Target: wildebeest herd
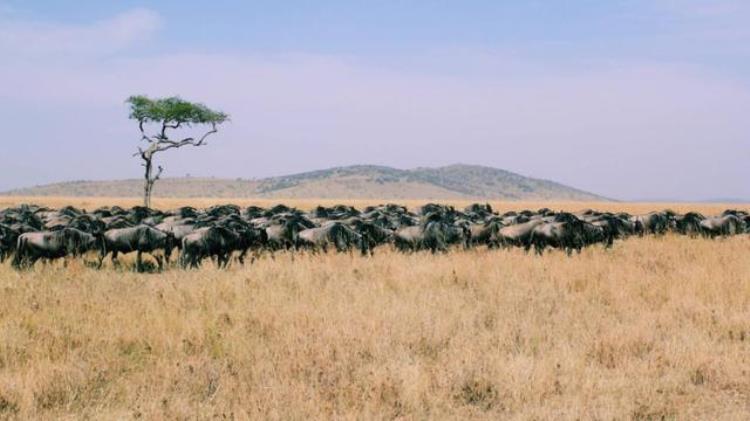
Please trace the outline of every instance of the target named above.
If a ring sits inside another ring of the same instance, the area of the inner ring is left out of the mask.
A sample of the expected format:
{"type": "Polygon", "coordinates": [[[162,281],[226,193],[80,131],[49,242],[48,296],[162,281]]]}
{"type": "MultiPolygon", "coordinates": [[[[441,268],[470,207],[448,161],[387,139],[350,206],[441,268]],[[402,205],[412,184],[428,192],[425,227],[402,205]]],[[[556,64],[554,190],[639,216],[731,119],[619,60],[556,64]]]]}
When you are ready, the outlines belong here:
{"type": "Polygon", "coordinates": [[[561,249],[569,254],[596,243],[610,248],[616,240],[635,235],[660,235],[670,232],[684,235],[710,237],[737,235],[750,232],[750,217],[746,211],[728,210],[717,216],[705,216],[695,212],[680,214],[667,210],[638,215],[587,210],[575,213],[559,212],[548,209],[513,211],[499,214],[488,204],[472,204],[462,211],[450,206],[427,204],[414,212],[395,203],[358,209],[348,206],[318,207],[308,213],[282,205],[267,209],[253,206],[243,209],[234,205],[223,205],[201,210],[189,206],[167,211],[138,207],[126,209],[117,206],[100,208],[90,212],[69,206],[58,210],[32,205],[25,205],[0,210],[0,263],[11,257],[13,268],[22,269],[31,267],[40,259],[47,261],[98,252],[98,260],[92,263],[100,268],[108,255],[116,266],[120,254],[136,253],[136,270],[144,269],[143,253],[151,255],[162,270],[176,249],[179,253],[178,264],[183,268],[197,268],[206,259],[213,259],[218,267],[224,268],[234,261],[243,265],[249,252],[253,261],[263,253],[307,251],[317,253],[334,249],[338,252],[356,251],[364,255],[371,255],[375,248],[389,244],[397,250],[407,252],[426,250],[436,253],[457,247],[466,249],[483,246],[491,248],[521,247],[542,254],[547,247],[561,249]]]}

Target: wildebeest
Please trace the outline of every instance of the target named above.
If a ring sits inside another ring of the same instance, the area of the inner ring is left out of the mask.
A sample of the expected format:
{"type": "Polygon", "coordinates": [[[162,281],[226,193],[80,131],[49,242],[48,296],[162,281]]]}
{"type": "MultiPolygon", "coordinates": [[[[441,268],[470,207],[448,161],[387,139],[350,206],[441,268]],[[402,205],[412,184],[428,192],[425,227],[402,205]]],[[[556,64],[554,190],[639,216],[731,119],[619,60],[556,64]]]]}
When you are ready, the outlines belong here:
{"type": "Polygon", "coordinates": [[[486,245],[490,248],[496,248],[499,244],[498,234],[503,225],[499,220],[489,220],[488,222],[482,223],[474,223],[469,226],[470,232],[470,246],[486,245]]]}
{"type": "Polygon", "coordinates": [[[373,251],[376,246],[387,243],[393,238],[394,232],[391,230],[378,225],[374,222],[364,222],[360,220],[357,220],[350,225],[358,234],[362,236],[363,241],[367,242],[366,246],[368,254],[373,255],[373,251]]]}
{"type": "Polygon", "coordinates": [[[0,263],[3,263],[8,256],[10,254],[14,251],[16,246],[17,240],[19,234],[17,233],[8,226],[0,223],[0,263]]]}
{"type": "Polygon", "coordinates": [[[697,235],[701,233],[701,222],[706,218],[699,213],[695,212],[689,212],[683,215],[679,215],[675,217],[675,229],[678,233],[686,235],[697,235]]]}
{"type": "Polygon", "coordinates": [[[285,249],[289,250],[297,247],[297,237],[299,232],[309,227],[307,227],[294,218],[289,220],[281,220],[265,228],[267,239],[268,248],[272,251],[285,249]]]}
{"type": "Polygon", "coordinates": [[[136,263],[136,268],[139,272],[143,270],[142,253],[150,253],[157,261],[159,268],[163,270],[164,260],[168,263],[172,250],[176,246],[174,234],[170,233],[166,233],[152,227],[144,225],[140,225],[135,227],[115,229],[106,231],[103,236],[103,243],[100,251],[99,264],[100,268],[104,259],[108,254],[112,254],[112,262],[119,265],[118,254],[125,254],[133,252],[137,252],[136,263]],[[164,256],[154,253],[160,250],[164,256]]]}
{"type": "Polygon", "coordinates": [[[448,242],[446,237],[446,233],[449,229],[445,223],[438,221],[430,221],[422,225],[403,228],[395,232],[393,239],[395,247],[402,251],[407,251],[430,250],[433,254],[439,251],[443,252],[447,251],[448,242]]]}
{"type": "MultiPolygon", "coordinates": [[[[601,215],[593,219],[586,222],[601,229],[601,234],[604,238],[606,248],[612,247],[615,239],[623,238],[632,233],[632,230],[628,224],[628,222],[616,216],[610,215],[601,215]]],[[[597,234],[587,236],[587,242],[590,243],[600,241],[595,238],[597,234]]],[[[592,230],[586,230],[586,226],[584,226],[584,231],[590,231],[592,230]]]]}
{"type": "Polygon", "coordinates": [[[531,244],[530,240],[533,229],[538,226],[545,223],[545,221],[541,219],[537,219],[522,223],[503,227],[497,232],[498,243],[503,246],[516,246],[523,247],[527,251],[531,248],[531,244]]]}
{"type": "Polygon", "coordinates": [[[66,228],[54,231],[33,232],[21,234],[18,238],[16,250],[13,262],[14,267],[19,268],[32,267],[37,260],[42,259],[53,260],[70,256],[78,256],[96,248],[98,243],[97,238],[93,235],[86,233],[74,228],[66,228]]]}
{"type": "Polygon", "coordinates": [[[222,268],[228,265],[232,251],[237,250],[241,241],[240,236],[228,229],[223,227],[204,227],[197,230],[183,238],[182,243],[182,254],[180,258],[181,264],[183,268],[189,267],[194,268],[199,267],[203,259],[211,257],[216,258],[218,267],[222,268]]]}
{"type": "MultiPolygon", "coordinates": [[[[745,210],[729,209],[714,217],[707,217],[692,211],[682,215],[666,210],[639,215],[583,210],[576,214],[548,209],[509,211],[501,214],[486,204],[475,204],[459,210],[452,206],[430,203],[415,211],[393,204],[370,206],[361,211],[346,205],[316,208],[308,212],[283,205],[266,208],[254,206],[243,209],[233,205],[224,205],[201,209],[187,207],[164,211],[139,207],[127,209],[116,206],[100,208],[92,212],[68,206],[58,210],[31,205],[0,209],[0,262],[14,254],[22,234],[46,231],[45,235],[72,229],[94,236],[101,253],[112,253],[113,261],[117,262],[117,253],[139,251],[138,268],[142,270],[141,253],[155,252],[160,268],[173,248],[189,244],[191,249],[181,254],[183,266],[198,266],[205,257],[214,257],[221,268],[226,266],[234,254],[241,264],[251,249],[255,258],[265,251],[288,250],[293,254],[299,247],[322,251],[334,248],[341,251],[357,248],[371,254],[376,247],[393,247],[400,251],[447,251],[451,246],[462,244],[465,248],[506,246],[537,247],[559,247],[570,251],[598,243],[611,247],[616,239],[623,239],[632,234],[648,235],[672,233],[713,237],[743,234],[750,228],[750,217],[745,210]],[[143,230],[160,234],[135,241],[143,230]],[[106,239],[98,234],[103,231],[110,233],[106,239]],[[112,236],[120,230],[116,240],[112,236]]],[[[46,256],[71,255],[81,252],[75,246],[44,249],[32,243],[17,255],[21,263],[46,256]]]]}
{"type": "Polygon", "coordinates": [[[580,252],[585,243],[583,227],[583,222],[579,221],[568,221],[566,222],[548,222],[534,226],[529,234],[529,244],[533,245],[537,254],[541,255],[546,247],[551,247],[564,249],[568,255],[571,255],[573,250],[580,252]]]}
{"type": "Polygon", "coordinates": [[[364,255],[368,253],[369,242],[361,235],[342,223],[337,221],[326,224],[322,227],[305,229],[299,232],[297,238],[297,243],[298,247],[307,248],[314,251],[321,250],[325,253],[331,245],[339,252],[347,251],[355,247],[359,248],[360,252],[364,255]]]}
{"type": "Polygon", "coordinates": [[[712,237],[734,235],[744,232],[744,221],[732,214],[728,214],[720,217],[707,218],[701,221],[700,224],[701,233],[705,236],[712,237]]]}
{"type": "Polygon", "coordinates": [[[665,234],[669,227],[670,217],[668,212],[661,211],[663,212],[652,212],[642,215],[637,215],[632,218],[636,225],[636,233],[642,236],[647,233],[652,234],[665,234]]]}
{"type": "Polygon", "coordinates": [[[169,221],[164,221],[153,227],[163,232],[172,234],[175,240],[175,247],[181,250],[183,238],[191,233],[196,229],[195,222],[191,219],[177,219],[169,221]]]}

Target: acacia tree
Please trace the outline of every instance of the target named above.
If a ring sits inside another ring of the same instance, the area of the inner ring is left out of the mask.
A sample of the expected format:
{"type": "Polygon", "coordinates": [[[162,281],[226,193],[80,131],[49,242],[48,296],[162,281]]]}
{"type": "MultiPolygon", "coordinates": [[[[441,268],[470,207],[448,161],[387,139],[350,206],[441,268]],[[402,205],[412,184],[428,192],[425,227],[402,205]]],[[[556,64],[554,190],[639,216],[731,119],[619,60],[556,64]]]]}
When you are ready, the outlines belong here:
{"type": "Polygon", "coordinates": [[[132,96],[125,102],[131,106],[129,118],[138,121],[142,141],[147,143],[146,148],[138,147],[138,152],[133,155],[141,158],[145,169],[144,180],[144,206],[150,207],[153,187],[163,172],[163,167],[159,165],[155,172],[153,164],[155,154],[171,149],[187,146],[199,147],[205,145],[208,137],[218,131],[218,126],[228,120],[229,116],[222,112],[213,110],[200,103],[192,103],[176,97],[157,99],[152,99],[145,96],[132,96]],[[199,137],[188,137],[173,139],[173,130],[189,128],[206,125],[211,127],[199,137]],[[147,133],[147,126],[156,127],[156,132],[152,134],[147,133]]]}

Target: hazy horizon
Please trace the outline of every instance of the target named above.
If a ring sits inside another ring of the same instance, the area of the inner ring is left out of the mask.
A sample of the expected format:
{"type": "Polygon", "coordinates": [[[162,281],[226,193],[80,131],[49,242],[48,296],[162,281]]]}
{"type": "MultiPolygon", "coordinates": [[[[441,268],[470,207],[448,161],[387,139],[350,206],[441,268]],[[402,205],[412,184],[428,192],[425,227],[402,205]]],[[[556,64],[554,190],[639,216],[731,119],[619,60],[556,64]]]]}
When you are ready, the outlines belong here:
{"type": "Polygon", "coordinates": [[[750,200],[747,163],[750,153],[750,25],[750,3],[736,0],[575,1],[560,3],[468,1],[460,4],[437,1],[387,2],[369,5],[347,2],[215,2],[207,9],[205,3],[169,1],[148,2],[42,1],[30,2],[0,0],[0,111],[4,125],[0,169],[0,191],[68,180],[141,178],[140,162],[131,156],[138,144],[138,127],[128,119],[124,99],[133,94],[156,96],[178,95],[228,112],[232,118],[204,148],[170,151],[157,158],[168,177],[195,176],[258,178],[357,164],[389,166],[404,169],[442,166],[458,163],[489,166],[555,182],[616,199],[700,201],[723,198],[750,200]]]}

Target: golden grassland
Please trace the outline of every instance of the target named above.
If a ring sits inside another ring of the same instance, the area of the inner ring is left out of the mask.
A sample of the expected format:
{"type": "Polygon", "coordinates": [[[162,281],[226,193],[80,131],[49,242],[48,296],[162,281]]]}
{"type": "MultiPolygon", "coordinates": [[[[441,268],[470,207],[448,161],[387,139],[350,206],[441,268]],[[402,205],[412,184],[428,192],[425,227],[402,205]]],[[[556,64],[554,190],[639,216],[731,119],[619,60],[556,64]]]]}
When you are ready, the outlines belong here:
{"type": "MultiPolygon", "coordinates": [[[[200,270],[142,274],[109,266],[98,272],[77,261],[58,263],[18,274],[6,264],[0,267],[0,418],[29,419],[196,419],[219,418],[254,419],[749,419],[750,408],[750,237],[714,240],[670,236],[635,238],[617,243],[611,251],[595,246],[569,258],[557,251],[539,257],[514,250],[403,254],[379,248],[373,258],[342,254],[263,257],[252,265],[220,271],[208,264],[200,270]]],[[[595,208],[648,209],[628,204],[584,204],[595,208]]],[[[70,201],[64,204],[100,206],[98,198],[89,205],[70,201]]],[[[158,201],[157,206],[176,206],[181,203],[158,201]]],[[[690,207],[712,214],[711,207],[690,207]]]]}

